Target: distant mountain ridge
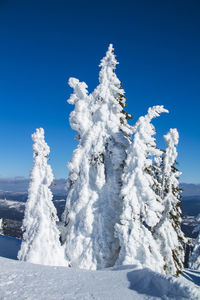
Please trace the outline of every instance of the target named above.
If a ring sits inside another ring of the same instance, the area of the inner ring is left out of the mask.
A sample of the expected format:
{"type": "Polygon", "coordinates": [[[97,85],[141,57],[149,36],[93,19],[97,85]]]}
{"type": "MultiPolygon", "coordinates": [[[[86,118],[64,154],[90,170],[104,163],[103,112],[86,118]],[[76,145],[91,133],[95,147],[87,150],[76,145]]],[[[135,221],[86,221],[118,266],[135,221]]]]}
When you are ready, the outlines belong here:
{"type": "Polygon", "coordinates": [[[182,196],[186,197],[189,196],[200,196],[200,184],[192,184],[184,183],[180,183],[180,188],[184,190],[183,191],[182,196]]]}
{"type": "MultiPolygon", "coordinates": [[[[15,178],[0,178],[0,191],[15,192],[26,193],[28,190],[29,183],[29,179],[27,179],[22,177],[19,177],[15,178]]],[[[187,196],[200,196],[200,184],[196,184],[180,183],[180,188],[184,190],[183,191],[182,196],[186,197],[187,196]]],[[[55,179],[53,184],[51,188],[53,194],[66,194],[65,186],[66,184],[66,179],[55,179]]]]}
{"type": "MultiPolygon", "coordinates": [[[[28,191],[29,183],[29,179],[21,177],[16,177],[18,178],[0,178],[0,193],[4,192],[25,193],[29,192],[28,191]]],[[[65,186],[66,184],[66,179],[55,179],[51,187],[52,193],[55,194],[66,194],[65,186]]]]}

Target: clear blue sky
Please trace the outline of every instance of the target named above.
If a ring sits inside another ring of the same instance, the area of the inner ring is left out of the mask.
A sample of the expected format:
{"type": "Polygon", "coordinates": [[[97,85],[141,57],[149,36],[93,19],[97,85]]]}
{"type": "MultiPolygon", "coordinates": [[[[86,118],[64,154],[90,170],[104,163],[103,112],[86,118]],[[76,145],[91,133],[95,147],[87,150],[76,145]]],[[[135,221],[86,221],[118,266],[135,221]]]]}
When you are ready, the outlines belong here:
{"type": "Polygon", "coordinates": [[[169,0],[123,1],[92,1],[10,0],[0,0],[0,142],[0,177],[28,176],[32,165],[32,144],[31,135],[37,127],[44,127],[46,134],[46,139],[51,149],[50,162],[56,178],[67,177],[66,163],[70,160],[72,152],[76,145],[73,140],[75,133],[70,128],[68,118],[69,114],[73,107],[66,102],[70,95],[71,89],[67,86],[67,81],[70,75],[88,83],[90,93],[98,83],[99,62],[104,55],[109,43],[113,43],[119,64],[117,70],[117,74],[126,92],[127,102],[127,112],[134,114],[134,122],[141,115],[145,114],[149,106],[162,104],[171,111],[169,115],[164,115],[154,122],[158,132],[158,143],[162,148],[163,144],[161,137],[171,128],[177,127],[180,134],[179,155],[178,160],[180,169],[183,173],[180,181],[191,183],[200,183],[200,52],[200,1],[169,0]]]}

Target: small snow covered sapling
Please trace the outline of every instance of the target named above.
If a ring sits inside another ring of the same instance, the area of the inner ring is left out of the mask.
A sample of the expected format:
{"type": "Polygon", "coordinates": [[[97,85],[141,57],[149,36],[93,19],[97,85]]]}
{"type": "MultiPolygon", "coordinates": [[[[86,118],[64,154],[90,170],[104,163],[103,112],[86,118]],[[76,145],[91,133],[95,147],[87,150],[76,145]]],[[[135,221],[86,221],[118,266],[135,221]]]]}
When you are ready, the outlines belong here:
{"type": "Polygon", "coordinates": [[[18,254],[18,260],[27,261],[32,263],[45,265],[58,266],[68,266],[64,256],[64,250],[59,241],[59,232],[56,226],[56,222],[58,219],[56,211],[52,201],[52,194],[49,188],[53,180],[53,174],[51,168],[47,163],[50,150],[44,139],[44,132],[43,128],[38,128],[32,136],[34,142],[33,147],[34,166],[33,167],[30,176],[30,183],[28,193],[28,198],[25,209],[25,216],[24,216],[22,228],[24,232],[21,248],[18,254]]]}
{"type": "Polygon", "coordinates": [[[3,227],[2,225],[3,221],[2,223],[3,219],[0,219],[0,234],[3,234],[3,227]]]}
{"type": "Polygon", "coordinates": [[[3,218],[0,218],[0,234],[3,235],[4,235],[4,229],[5,223],[3,218]]]}
{"type": "Polygon", "coordinates": [[[156,155],[160,155],[160,150],[156,148],[155,139],[153,136],[155,133],[155,128],[151,123],[152,119],[167,111],[163,106],[155,106],[148,109],[148,113],[145,117],[140,117],[134,128],[134,139],[128,150],[126,162],[122,179],[121,199],[122,203],[122,213],[119,222],[115,227],[116,231],[115,233],[120,241],[120,248],[119,257],[116,263],[117,265],[136,264],[142,267],[147,267],[159,272],[164,273],[163,267],[164,263],[159,247],[152,234],[153,228],[159,221],[162,215],[163,207],[160,197],[155,192],[152,187],[154,183],[152,176],[147,171],[152,164],[152,157],[156,155]]]}
{"type": "Polygon", "coordinates": [[[198,234],[197,238],[196,238],[194,247],[190,258],[189,259],[189,267],[195,270],[200,270],[200,213],[195,220],[198,222],[198,225],[194,228],[193,233],[197,232],[198,234]]]}
{"type": "Polygon", "coordinates": [[[5,219],[3,218],[1,218],[0,221],[0,234],[3,235],[5,234],[5,230],[7,226],[7,223],[5,219]]]}
{"type": "Polygon", "coordinates": [[[183,243],[185,242],[185,238],[183,233],[181,230],[181,216],[180,195],[180,191],[178,187],[179,183],[178,179],[181,173],[175,167],[177,155],[176,145],[178,144],[179,136],[177,129],[170,129],[168,133],[164,137],[166,145],[166,148],[163,154],[162,161],[160,165],[160,181],[162,189],[161,197],[164,208],[161,219],[154,228],[153,233],[155,238],[160,245],[160,251],[162,255],[165,262],[164,267],[165,273],[168,274],[178,276],[183,268],[184,254],[183,243]]]}

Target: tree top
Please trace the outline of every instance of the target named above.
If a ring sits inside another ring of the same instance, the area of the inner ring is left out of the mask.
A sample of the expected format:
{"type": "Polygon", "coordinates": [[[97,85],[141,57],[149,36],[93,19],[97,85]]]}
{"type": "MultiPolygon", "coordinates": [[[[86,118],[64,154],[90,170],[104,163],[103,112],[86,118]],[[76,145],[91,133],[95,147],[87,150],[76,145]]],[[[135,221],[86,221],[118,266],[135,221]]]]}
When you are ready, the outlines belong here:
{"type": "Polygon", "coordinates": [[[110,44],[107,51],[105,56],[101,61],[101,62],[99,66],[101,67],[105,67],[107,66],[113,68],[111,69],[115,69],[117,64],[119,64],[117,60],[116,59],[114,52],[114,49],[112,44],[110,44]]]}
{"type": "Polygon", "coordinates": [[[49,146],[47,144],[44,139],[44,129],[42,128],[38,128],[32,135],[32,139],[34,143],[33,146],[34,153],[34,157],[39,155],[40,156],[47,156],[49,154],[50,150],[49,146]]]}

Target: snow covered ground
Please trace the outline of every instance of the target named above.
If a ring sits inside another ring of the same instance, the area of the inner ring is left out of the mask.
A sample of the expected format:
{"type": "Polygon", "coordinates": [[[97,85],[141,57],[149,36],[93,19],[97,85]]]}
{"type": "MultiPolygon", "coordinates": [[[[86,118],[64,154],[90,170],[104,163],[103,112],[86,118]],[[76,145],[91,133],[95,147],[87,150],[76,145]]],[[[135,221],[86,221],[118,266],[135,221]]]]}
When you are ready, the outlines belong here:
{"type": "Polygon", "coordinates": [[[132,299],[136,300],[141,299],[172,299],[176,300],[183,299],[192,299],[190,300],[200,299],[200,290],[197,285],[200,285],[200,272],[190,270],[186,270],[184,277],[178,280],[171,277],[164,276],[154,272],[149,269],[139,269],[135,266],[126,266],[115,268],[105,269],[101,271],[90,271],[71,268],[59,267],[50,267],[22,262],[15,260],[17,252],[20,246],[20,240],[0,235],[0,300],[22,300],[26,299],[33,300],[37,299],[41,300],[46,299],[50,300],[53,299],[62,300],[67,299],[77,299],[81,300],[86,299],[105,299],[109,300],[116,299],[132,299]],[[5,258],[6,255],[11,259],[5,258]]]}
{"type": "MultiPolygon", "coordinates": [[[[20,248],[21,244],[21,240],[17,238],[5,236],[4,235],[0,235],[0,258],[3,257],[11,259],[17,259],[17,254],[20,248]]],[[[0,266],[0,272],[1,270],[1,264],[0,266]]],[[[1,297],[0,299],[1,300],[1,297]]]]}

